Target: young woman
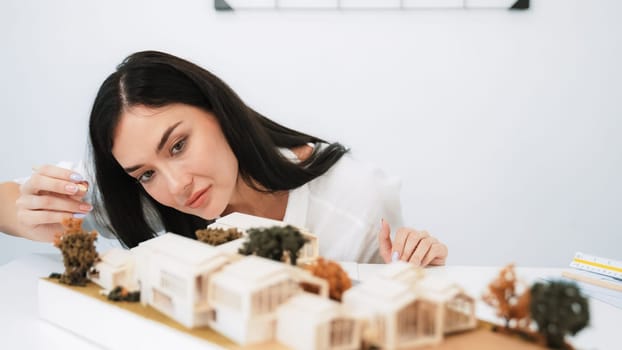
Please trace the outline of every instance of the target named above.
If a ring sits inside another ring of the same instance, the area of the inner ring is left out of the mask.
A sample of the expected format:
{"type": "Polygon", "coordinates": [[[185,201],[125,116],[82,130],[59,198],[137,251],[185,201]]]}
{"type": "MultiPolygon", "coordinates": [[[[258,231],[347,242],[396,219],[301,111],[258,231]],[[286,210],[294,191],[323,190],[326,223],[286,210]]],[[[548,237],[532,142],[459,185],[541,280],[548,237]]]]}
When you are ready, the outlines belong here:
{"type": "Polygon", "coordinates": [[[250,108],[221,80],[203,68],[180,58],[160,52],[138,52],[125,59],[100,87],[91,112],[89,130],[93,174],[87,178],[74,171],[54,166],[41,167],[22,185],[19,192],[5,184],[5,198],[17,199],[15,207],[4,210],[5,232],[39,240],[50,240],[64,216],[83,216],[92,210],[100,231],[110,231],[124,246],[133,247],[163,230],[194,238],[194,232],[216,218],[232,212],[240,212],[283,221],[306,228],[319,237],[321,256],[341,261],[376,262],[400,259],[422,265],[443,265],[447,255],[447,247],[426,232],[405,228],[398,229],[391,240],[389,223],[401,225],[401,210],[399,200],[399,182],[386,176],[379,170],[352,158],[340,143],[332,143],[279,125],[250,108]],[[84,184],[89,184],[92,190],[92,207],[88,202],[84,184]]]}

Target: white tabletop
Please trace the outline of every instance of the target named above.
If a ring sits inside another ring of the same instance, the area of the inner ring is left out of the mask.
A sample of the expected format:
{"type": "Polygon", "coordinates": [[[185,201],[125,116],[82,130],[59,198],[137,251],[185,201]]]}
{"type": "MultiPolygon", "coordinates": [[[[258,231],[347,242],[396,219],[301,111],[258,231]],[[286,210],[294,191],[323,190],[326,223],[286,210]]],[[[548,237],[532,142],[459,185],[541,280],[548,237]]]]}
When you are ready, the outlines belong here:
{"type": "MultiPolygon", "coordinates": [[[[32,254],[14,260],[0,267],[0,279],[2,283],[0,290],[0,332],[3,349],[99,349],[99,347],[78,336],[39,319],[37,301],[37,283],[39,278],[46,276],[51,272],[61,272],[63,268],[59,255],[32,254]]],[[[595,299],[590,299],[590,309],[591,315],[590,326],[569,341],[579,349],[619,349],[619,343],[616,336],[622,322],[622,310],[595,299]]],[[[448,266],[437,268],[428,268],[425,272],[432,275],[443,276],[460,284],[470,294],[479,300],[486,286],[498,273],[500,267],[456,266],[448,266]]],[[[529,284],[543,277],[559,277],[562,269],[540,268],[517,268],[517,275],[529,284]]],[[[346,263],[342,264],[354,279],[365,280],[375,275],[383,265],[374,265],[346,263]]],[[[478,300],[477,313],[479,319],[501,322],[494,315],[494,310],[478,300]]]]}

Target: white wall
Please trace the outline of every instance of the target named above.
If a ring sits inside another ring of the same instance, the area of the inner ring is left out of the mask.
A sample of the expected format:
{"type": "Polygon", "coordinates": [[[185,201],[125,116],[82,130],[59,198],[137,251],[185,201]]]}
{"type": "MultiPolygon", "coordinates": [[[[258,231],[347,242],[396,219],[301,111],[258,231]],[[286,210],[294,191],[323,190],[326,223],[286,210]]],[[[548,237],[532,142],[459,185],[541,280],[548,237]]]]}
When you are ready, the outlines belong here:
{"type": "MultiPolygon", "coordinates": [[[[211,0],[165,1],[68,1],[4,0],[0,5],[0,109],[2,113],[0,179],[5,180],[28,174],[32,165],[79,158],[83,152],[89,108],[100,83],[128,53],[145,49],[165,50],[201,64],[226,80],[250,105],[283,124],[349,145],[360,158],[365,158],[402,177],[404,214],[409,225],[430,230],[450,246],[450,264],[502,264],[513,261],[521,265],[565,266],[577,250],[622,260],[622,204],[622,86],[622,29],[620,1],[534,0],[529,11],[480,10],[285,12],[215,13],[211,0]]],[[[0,262],[50,247],[0,235],[0,262]]]]}

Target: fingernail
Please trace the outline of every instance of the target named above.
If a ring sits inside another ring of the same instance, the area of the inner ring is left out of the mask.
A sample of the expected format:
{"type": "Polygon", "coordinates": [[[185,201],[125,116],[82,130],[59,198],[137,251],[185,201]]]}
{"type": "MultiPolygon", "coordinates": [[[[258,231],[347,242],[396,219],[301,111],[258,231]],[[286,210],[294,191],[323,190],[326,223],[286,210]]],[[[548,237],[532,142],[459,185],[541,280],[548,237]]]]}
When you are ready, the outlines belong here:
{"type": "Polygon", "coordinates": [[[84,181],[84,178],[78,173],[73,173],[70,175],[70,179],[74,181],[84,181]]]}
{"type": "Polygon", "coordinates": [[[86,217],[86,214],[78,213],[74,213],[73,216],[73,218],[82,219],[86,217]]]}
{"type": "Polygon", "coordinates": [[[392,262],[400,261],[399,260],[399,252],[395,251],[392,254],[392,262]]]}
{"type": "Polygon", "coordinates": [[[71,184],[67,184],[65,187],[65,190],[70,193],[72,194],[77,192],[78,188],[76,185],[71,184]]]}
{"type": "Polygon", "coordinates": [[[85,211],[91,211],[93,209],[91,205],[87,204],[81,204],[79,207],[80,210],[85,211]]]}
{"type": "Polygon", "coordinates": [[[80,191],[85,192],[89,189],[83,184],[78,184],[78,187],[80,191]]]}

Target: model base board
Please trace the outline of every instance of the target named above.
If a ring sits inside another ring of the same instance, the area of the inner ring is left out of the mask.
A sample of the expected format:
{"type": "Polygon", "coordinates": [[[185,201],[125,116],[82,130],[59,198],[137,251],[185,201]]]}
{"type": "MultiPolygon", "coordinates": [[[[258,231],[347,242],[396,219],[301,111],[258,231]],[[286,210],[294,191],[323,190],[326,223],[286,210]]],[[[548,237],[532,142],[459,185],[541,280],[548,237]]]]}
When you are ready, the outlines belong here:
{"type": "MultiPolygon", "coordinates": [[[[54,279],[42,278],[39,282],[39,313],[41,318],[49,322],[83,337],[105,348],[115,349],[140,348],[175,348],[191,350],[196,349],[252,349],[256,350],[271,349],[289,349],[281,344],[273,342],[242,347],[216,332],[206,327],[191,329],[185,327],[149,306],[144,306],[139,303],[111,302],[99,293],[100,287],[90,282],[84,287],[76,287],[63,284],[54,279]]],[[[490,324],[481,322],[477,330],[447,336],[441,344],[431,347],[422,347],[418,349],[468,349],[475,348],[484,350],[493,349],[515,350],[530,349],[543,349],[535,345],[492,332],[490,324]]]]}

